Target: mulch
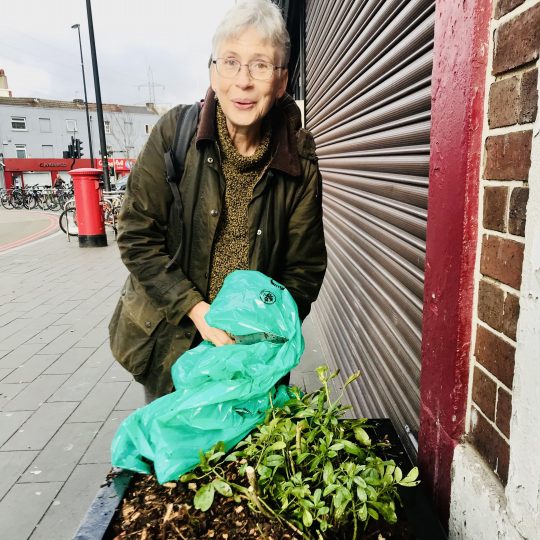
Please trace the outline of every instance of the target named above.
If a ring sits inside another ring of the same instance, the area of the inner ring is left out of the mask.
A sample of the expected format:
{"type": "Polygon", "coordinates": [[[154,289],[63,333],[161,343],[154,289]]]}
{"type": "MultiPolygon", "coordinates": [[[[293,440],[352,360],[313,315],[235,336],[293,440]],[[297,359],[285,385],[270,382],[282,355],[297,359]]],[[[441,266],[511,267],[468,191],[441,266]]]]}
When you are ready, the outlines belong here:
{"type": "MultiPolygon", "coordinates": [[[[122,540],[251,540],[302,540],[302,536],[277,521],[251,511],[246,501],[236,502],[231,498],[227,498],[216,493],[213,505],[205,513],[193,507],[193,496],[201,484],[195,483],[169,482],[161,486],[152,475],[135,474],[119,508],[112,520],[107,539],[122,540]]],[[[371,522],[361,539],[368,540],[411,540],[415,538],[411,533],[407,524],[400,519],[397,526],[391,526],[383,522],[371,522]]],[[[352,536],[351,532],[343,531],[340,535],[334,531],[327,535],[327,540],[350,540],[352,536]]],[[[247,485],[243,478],[239,478],[234,470],[230,470],[228,476],[229,481],[247,485]]]]}

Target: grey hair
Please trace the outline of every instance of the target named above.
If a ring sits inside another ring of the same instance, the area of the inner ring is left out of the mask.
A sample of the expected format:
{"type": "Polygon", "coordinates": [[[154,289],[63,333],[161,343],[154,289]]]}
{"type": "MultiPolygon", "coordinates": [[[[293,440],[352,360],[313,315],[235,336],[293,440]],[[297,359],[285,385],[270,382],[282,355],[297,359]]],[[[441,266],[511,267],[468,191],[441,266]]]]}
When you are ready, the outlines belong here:
{"type": "Polygon", "coordinates": [[[287,66],[290,55],[290,38],[281,11],[278,6],[270,0],[240,0],[226,14],[217,28],[212,40],[212,57],[216,58],[217,51],[222,42],[228,39],[238,37],[246,28],[251,27],[255,28],[264,40],[270,42],[277,50],[280,57],[281,65],[287,66]]]}

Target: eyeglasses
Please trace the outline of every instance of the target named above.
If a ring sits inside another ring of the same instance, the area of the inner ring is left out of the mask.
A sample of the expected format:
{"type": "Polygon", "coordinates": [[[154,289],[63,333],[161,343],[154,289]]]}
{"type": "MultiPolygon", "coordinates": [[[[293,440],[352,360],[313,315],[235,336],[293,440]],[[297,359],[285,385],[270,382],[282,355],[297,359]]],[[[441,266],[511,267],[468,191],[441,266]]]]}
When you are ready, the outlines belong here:
{"type": "Polygon", "coordinates": [[[260,60],[253,61],[247,64],[243,64],[238,60],[234,58],[218,58],[211,61],[215,64],[218,74],[226,78],[234,78],[240,71],[242,66],[247,66],[250,75],[253,79],[260,80],[267,80],[271,79],[275,70],[283,69],[287,66],[276,66],[272,63],[260,60]]]}

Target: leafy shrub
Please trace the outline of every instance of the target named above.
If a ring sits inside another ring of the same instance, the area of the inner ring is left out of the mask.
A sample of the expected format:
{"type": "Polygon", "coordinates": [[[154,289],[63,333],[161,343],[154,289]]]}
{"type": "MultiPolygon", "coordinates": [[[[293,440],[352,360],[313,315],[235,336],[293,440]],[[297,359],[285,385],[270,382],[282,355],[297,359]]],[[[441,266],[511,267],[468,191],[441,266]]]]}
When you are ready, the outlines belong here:
{"type": "MultiPolygon", "coordinates": [[[[205,454],[201,454],[201,461],[196,470],[181,477],[181,481],[188,482],[195,479],[205,482],[197,491],[194,500],[195,507],[204,511],[211,507],[216,491],[224,496],[248,500],[252,510],[280,520],[307,539],[324,539],[331,529],[336,533],[352,529],[352,540],[356,539],[361,527],[365,528],[370,520],[383,519],[390,523],[396,523],[396,502],[400,503],[398,486],[409,487],[417,485],[418,470],[415,466],[406,476],[393,460],[386,460],[381,457],[389,443],[383,441],[373,442],[367,430],[371,427],[366,419],[345,419],[344,414],[349,407],[341,405],[343,391],[335,401],[331,399],[328,382],[339,373],[328,374],[328,368],[324,366],[316,370],[322,386],[317,392],[303,395],[295,386],[290,389],[291,398],[281,410],[272,407],[263,423],[227,455],[220,443],[205,454]],[[247,476],[249,488],[231,481],[228,473],[231,463],[236,465],[240,476],[247,476]]],[[[355,373],[346,381],[344,388],[358,378],[359,373],[355,373]]]]}

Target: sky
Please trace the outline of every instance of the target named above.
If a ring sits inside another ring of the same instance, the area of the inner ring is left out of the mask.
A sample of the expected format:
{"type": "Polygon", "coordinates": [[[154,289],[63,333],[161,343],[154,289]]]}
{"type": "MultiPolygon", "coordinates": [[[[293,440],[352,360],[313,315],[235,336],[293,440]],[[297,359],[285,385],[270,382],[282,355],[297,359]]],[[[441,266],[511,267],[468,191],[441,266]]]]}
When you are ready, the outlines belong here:
{"type": "MultiPolygon", "coordinates": [[[[203,97],[209,84],[207,63],[211,52],[211,40],[215,29],[229,8],[235,4],[233,0],[91,0],[102,102],[129,105],[141,105],[149,101],[153,92],[156,103],[172,105],[193,102],[203,97]],[[153,89],[148,86],[152,78],[155,85],[153,89]]],[[[4,69],[13,97],[31,97],[60,100],[84,99],[79,43],[76,29],[70,27],[77,22],[80,26],[88,99],[92,103],[95,99],[86,5],[86,0],[0,0],[0,68],[4,69]]]]}

